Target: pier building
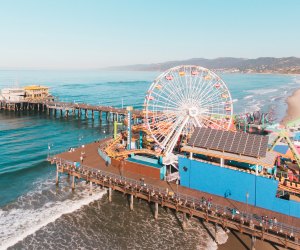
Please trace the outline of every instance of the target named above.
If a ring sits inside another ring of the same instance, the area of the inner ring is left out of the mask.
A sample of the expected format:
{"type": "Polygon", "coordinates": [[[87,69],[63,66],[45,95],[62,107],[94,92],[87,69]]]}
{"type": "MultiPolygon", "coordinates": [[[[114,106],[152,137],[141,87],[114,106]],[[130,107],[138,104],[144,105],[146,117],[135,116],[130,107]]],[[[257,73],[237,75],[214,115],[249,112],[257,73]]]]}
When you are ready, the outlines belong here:
{"type": "Polygon", "coordinates": [[[44,100],[50,98],[48,97],[52,97],[49,92],[49,87],[42,86],[38,85],[30,85],[32,86],[28,86],[24,87],[25,93],[25,99],[28,100],[44,100]]]}
{"type": "Polygon", "coordinates": [[[16,102],[20,102],[24,101],[25,97],[25,90],[22,88],[3,88],[0,93],[0,101],[6,101],[16,102]]]}

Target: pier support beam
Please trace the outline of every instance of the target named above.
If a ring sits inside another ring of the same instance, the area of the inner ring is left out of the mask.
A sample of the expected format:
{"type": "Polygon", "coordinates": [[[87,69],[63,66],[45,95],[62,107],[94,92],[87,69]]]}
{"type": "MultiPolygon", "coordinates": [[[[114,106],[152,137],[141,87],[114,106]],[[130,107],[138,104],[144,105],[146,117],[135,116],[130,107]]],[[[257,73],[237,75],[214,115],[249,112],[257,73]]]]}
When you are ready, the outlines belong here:
{"type": "Polygon", "coordinates": [[[91,196],[93,192],[92,187],[93,189],[93,184],[91,180],[90,182],[90,186],[89,195],[91,196]]]}
{"type": "Polygon", "coordinates": [[[155,208],[154,217],[157,221],[158,217],[158,204],[159,203],[155,202],[155,208]]]}
{"type": "Polygon", "coordinates": [[[255,250],[256,248],[255,249],[256,238],[257,237],[253,236],[251,238],[251,250],[255,250]]]}
{"type": "Polygon", "coordinates": [[[112,189],[113,188],[109,187],[108,192],[108,201],[111,202],[112,202],[112,189]]]}
{"type": "Polygon", "coordinates": [[[72,191],[76,190],[75,189],[75,176],[72,176],[72,184],[71,188],[72,186],[72,191]]]}
{"type": "Polygon", "coordinates": [[[99,111],[99,118],[101,122],[102,120],[102,111],[99,111]]]}
{"type": "Polygon", "coordinates": [[[133,197],[134,198],[132,193],[131,195],[130,193],[130,210],[133,211],[133,199],[134,201],[133,197]]]}
{"type": "Polygon", "coordinates": [[[59,184],[59,174],[58,167],[57,165],[56,176],[56,186],[60,185],[59,184]]]}
{"type": "Polygon", "coordinates": [[[218,233],[217,228],[217,223],[215,223],[214,226],[214,235],[215,241],[218,245],[217,235],[217,231],[218,233]]]}
{"type": "Polygon", "coordinates": [[[61,118],[63,115],[63,110],[61,108],[60,113],[61,118]]]}
{"type": "Polygon", "coordinates": [[[94,110],[92,110],[92,120],[94,120],[94,110]]]}
{"type": "Polygon", "coordinates": [[[187,228],[187,221],[188,223],[187,218],[187,214],[185,213],[183,213],[182,228],[184,230],[188,229],[187,228]]]}

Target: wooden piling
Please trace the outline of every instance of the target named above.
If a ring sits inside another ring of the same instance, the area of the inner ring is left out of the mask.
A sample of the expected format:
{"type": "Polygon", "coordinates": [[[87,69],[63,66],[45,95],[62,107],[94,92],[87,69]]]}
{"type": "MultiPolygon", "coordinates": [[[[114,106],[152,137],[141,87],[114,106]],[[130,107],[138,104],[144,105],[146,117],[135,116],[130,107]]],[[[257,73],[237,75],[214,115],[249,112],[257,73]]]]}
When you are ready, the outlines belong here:
{"type": "Polygon", "coordinates": [[[76,190],[75,189],[75,177],[73,174],[72,179],[72,185],[71,188],[72,186],[72,191],[76,190]]]}
{"type": "Polygon", "coordinates": [[[217,223],[215,223],[214,226],[214,235],[215,241],[218,245],[217,234],[217,223]]]}
{"type": "Polygon", "coordinates": [[[253,234],[251,237],[251,250],[255,250],[256,248],[255,249],[256,238],[253,234]]]}
{"type": "Polygon", "coordinates": [[[154,217],[157,221],[158,217],[158,202],[155,202],[155,210],[154,217]]]}
{"type": "Polygon", "coordinates": [[[109,202],[112,202],[112,189],[110,186],[108,189],[108,198],[109,202]]]}
{"type": "Polygon", "coordinates": [[[133,198],[134,198],[132,193],[131,195],[130,193],[130,210],[133,211],[133,198]]]}
{"type": "Polygon", "coordinates": [[[59,184],[59,172],[58,167],[57,165],[56,176],[56,186],[60,185],[59,184]]]}
{"type": "Polygon", "coordinates": [[[185,230],[186,230],[187,226],[187,214],[185,213],[183,213],[182,225],[182,229],[185,230]]]}
{"type": "Polygon", "coordinates": [[[90,183],[90,188],[89,195],[91,196],[93,191],[92,188],[93,188],[93,184],[91,180],[90,183]]]}

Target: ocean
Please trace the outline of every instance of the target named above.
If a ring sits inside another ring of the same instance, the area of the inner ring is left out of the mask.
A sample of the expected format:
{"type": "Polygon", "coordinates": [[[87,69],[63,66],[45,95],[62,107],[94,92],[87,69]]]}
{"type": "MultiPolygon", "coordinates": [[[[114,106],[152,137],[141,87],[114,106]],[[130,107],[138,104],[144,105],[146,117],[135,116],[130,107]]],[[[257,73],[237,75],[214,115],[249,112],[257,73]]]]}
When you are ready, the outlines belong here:
{"type": "MultiPolygon", "coordinates": [[[[117,193],[113,193],[113,203],[108,203],[104,190],[95,187],[94,194],[89,196],[85,182],[80,183],[74,193],[70,189],[70,180],[64,177],[59,187],[55,187],[55,168],[45,161],[49,153],[59,152],[78,145],[107,137],[113,132],[112,124],[102,123],[97,119],[55,117],[33,111],[16,112],[0,111],[0,249],[167,249],[217,249],[218,247],[206,231],[212,226],[195,220],[191,221],[190,230],[183,232],[178,222],[180,216],[171,211],[160,208],[159,219],[155,221],[151,212],[153,208],[148,203],[135,201],[134,211],[129,211],[127,197],[117,193]]],[[[137,109],[141,109],[145,95],[152,81],[158,76],[160,72],[121,72],[93,70],[78,71],[30,70],[0,70],[0,88],[33,84],[45,85],[51,87],[51,93],[62,101],[79,102],[119,107],[130,105],[137,109]]],[[[262,110],[266,111],[272,107],[275,111],[275,120],[280,121],[284,116],[286,109],[285,98],[300,87],[300,76],[261,74],[220,74],[231,92],[234,103],[234,113],[262,110]]],[[[219,229],[218,237],[219,241],[225,243],[229,233],[219,229]]]]}

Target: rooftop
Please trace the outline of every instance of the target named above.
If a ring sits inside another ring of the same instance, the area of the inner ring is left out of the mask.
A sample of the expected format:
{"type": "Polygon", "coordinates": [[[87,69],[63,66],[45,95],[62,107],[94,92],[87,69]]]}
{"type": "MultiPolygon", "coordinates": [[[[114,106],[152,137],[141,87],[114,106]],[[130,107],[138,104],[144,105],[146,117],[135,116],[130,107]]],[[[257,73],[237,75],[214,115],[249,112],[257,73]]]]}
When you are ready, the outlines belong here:
{"type": "Polygon", "coordinates": [[[274,163],[277,155],[276,152],[266,152],[266,156],[258,158],[249,156],[235,154],[233,153],[217,151],[218,150],[207,149],[198,147],[184,146],[181,150],[181,151],[188,152],[193,152],[191,153],[206,155],[211,157],[222,158],[226,160],[230,160],[240,162],[242,162],[250,164],[273,168],[274,167],[274,163]]]}
{"type": "Polygon", "coordinates": [[[30,86],[25,86],[24,89],[27,90],[38,90],[45,89],[49,89],[49,87],[37,85],[32,85],[30,86]]]}

